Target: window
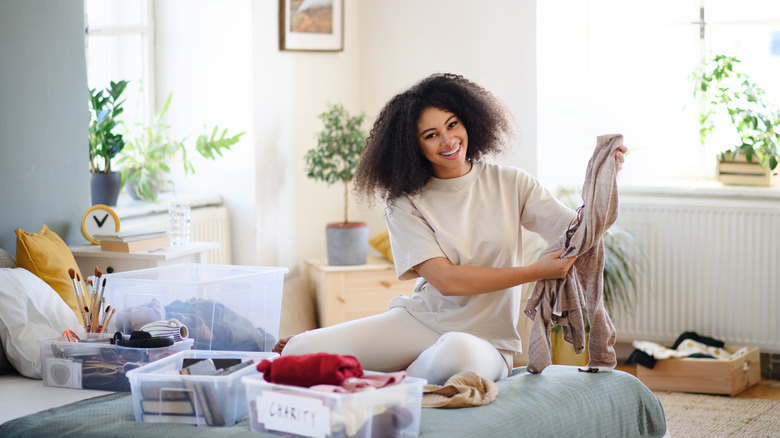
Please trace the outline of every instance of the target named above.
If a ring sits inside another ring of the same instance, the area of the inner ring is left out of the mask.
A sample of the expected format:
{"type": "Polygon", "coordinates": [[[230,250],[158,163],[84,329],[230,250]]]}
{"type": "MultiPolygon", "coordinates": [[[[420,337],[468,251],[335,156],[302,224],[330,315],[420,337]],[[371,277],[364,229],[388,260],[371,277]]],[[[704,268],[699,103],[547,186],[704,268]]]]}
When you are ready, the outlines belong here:
{"type": "Polygon", "coordinates": [[[123,95],[126,101],[124,105],[125,111],[121,118],[130,129],[136,123],[150,124],[154,115],[154,77],[153,62],[154,32],[151,0],[85,0],[86,52],[88,87],[100,90],[106,88],[110,81],[126,80],[130,81],[123,95]]]}
{"type": "Polygon", "coordinates": [[[538,25],[539,136],[540,176],[544,179],[566,183],[581,183],[597,134],[622,133],[631,151],[623,176],[627,182],[643,183],[673,179],[714,179],[715,154],[724,140],[715,139],[705,147],[700,144],[698,118],[701,105],[694,100],[691,74],[704,58],[716,54],[735,56],[743,61],[742,68],[765,89],[770,100],[780,100],[780,30],[780,3],[767,0],[664,0],[642,1],[600,0],[566,0],[562,3],[537,2],[538,25]]]}

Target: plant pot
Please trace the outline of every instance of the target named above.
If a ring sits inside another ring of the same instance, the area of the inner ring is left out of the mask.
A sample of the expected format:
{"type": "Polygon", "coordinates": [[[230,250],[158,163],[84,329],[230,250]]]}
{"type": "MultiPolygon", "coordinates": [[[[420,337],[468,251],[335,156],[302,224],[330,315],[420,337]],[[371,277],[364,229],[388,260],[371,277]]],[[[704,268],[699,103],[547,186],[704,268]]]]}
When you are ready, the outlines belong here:
{"type": "MultiPolygon", "coordinates": [[[[576,354],[572,345],[563,339],[563,329],[559,326],[557,326],[552,329],[551,334],[552,348],[551,352],[553,364],[583,366],[587,366],[589,359],[587,347],[580,354],[576,354]]],[[[588,346],[588,334],[586,331],[585,338],[585,345],[588,346]]]]}
{"type": "Polygon", "coordinates": [[[754,158],[754,162],[748,163],[744,155],[740,153],[735,160],[730,152],[725,154],[725,160],[721,160],[720,155],[717,160],[716,171],[716,176],[717,180],[726,185],[772,186],[776,185],[780,183],[779,166],[773,171],[760,165],[757,158],[754,158]]]}
{"type": "Polygon", "coordinates": [[[326,225],[326,234],[327,256],[329,265],[341,266],[344,265],[361,265],[366,263],[368,251],[369,230],[367,224],[361,222],[357,223],[351,222],[349,223],[331,223],[326,225]]]}
{"type": "Polygon", "coordinates": [[[112,171],[108,173],[92,172],[90,181],[92,205],[102,204],[109,206],[116,206],[119,192],[121,185],[121,172],[112,171]]]}
{"type": "Polygon", "coordinates": [[[148,182],[149,194],[151,196],[147,196],[139,190],[138,183],[130,181],[132,178],[132,174],[129,174],[126,182],[126,191],[133,200],[148,201],[155,201],[160,192],[164,182],[157,172],[150,177],[148,182]]]}

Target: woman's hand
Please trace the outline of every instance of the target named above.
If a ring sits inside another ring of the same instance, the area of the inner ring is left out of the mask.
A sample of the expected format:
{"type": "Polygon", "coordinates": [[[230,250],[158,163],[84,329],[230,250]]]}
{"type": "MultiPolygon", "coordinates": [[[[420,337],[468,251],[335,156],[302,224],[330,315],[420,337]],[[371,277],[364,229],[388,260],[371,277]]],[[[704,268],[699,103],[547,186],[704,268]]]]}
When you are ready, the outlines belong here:
{"type": "Polygon", "coordinates": [[[616,157],[618,161],[618,170],[622,169],[622,164],[624,163],[625,159],[625,154],[626,154],[628,150],[626,146],[622,144],[616,153],[616,157]]]}
{"type": "Polygon", "coordinates": [[[539,260],[530,266],[531,268],[535,270],[539,279],[555,279],[564,278],[576,260],[576,256],[565,258],[560,258],[564,250],[562,249],[541,256],[539,260]]]}

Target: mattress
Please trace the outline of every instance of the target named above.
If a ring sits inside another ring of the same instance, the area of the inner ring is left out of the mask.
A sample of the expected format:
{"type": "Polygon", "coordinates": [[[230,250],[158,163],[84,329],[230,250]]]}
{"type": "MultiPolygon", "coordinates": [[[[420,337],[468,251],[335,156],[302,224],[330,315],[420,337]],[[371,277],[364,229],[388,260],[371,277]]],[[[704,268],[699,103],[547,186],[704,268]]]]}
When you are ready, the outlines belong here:
{"type": "MultiPolygon", "coordinates": [[[[485,406],[454,409],[424,408],[421,415],[420,437],[526,436],[541,437],[663,437],[666,432],[666,423],[662,406],[654,394],[633,375],[620,371],[605,373],[584,373],[571,366],[552,365],[540,374],[528,374],[523,367],[514,369],[510,377],[498,381],[499,393],[495,401],[485,406]]],[[[150,438],[247,437],[272,436],[251,431],[246,418],[231,427],[218,428],[193,426],[180,424],[138,423],[134,421],[132,401],[129,393],[114,393],[73,403],[16,419],[0,426],[0,436],[5,438],[58,436],[65,438],[143,437],[150,438]]]]}

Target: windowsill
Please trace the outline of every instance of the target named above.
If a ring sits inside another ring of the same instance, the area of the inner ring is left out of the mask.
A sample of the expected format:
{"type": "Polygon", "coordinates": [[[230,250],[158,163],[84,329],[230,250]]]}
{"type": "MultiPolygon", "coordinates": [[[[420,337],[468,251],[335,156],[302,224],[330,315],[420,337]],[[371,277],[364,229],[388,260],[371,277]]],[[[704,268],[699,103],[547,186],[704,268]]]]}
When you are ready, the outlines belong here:
{"type": "MultiPolygon", "coordinates": [[[[726,185],[714,180],[664,180],[662,181],[652,181],[641,184],[631,183],[622,184],[618,181],[618,189],[621,197],[672,197],[681,198],[714,199],[765,200],[780,200],[780,185],[772,187],[726,185]]],[[[569,191],[573,190],[577,192],[581,191],[581,186],[567,185],[563,187],[569,191]]]]}
{"type": "Polygon", "coordinates": [[[119,216],[124,220],[130,218],[156,214],[167,213],[169,202],[174,199],[179,200],[189,201],[192,208],[222,205],[222,196],[215,194],[193,193],[178,193],[174,196],[173,192],[163,192],[159,194],[158,199],[154,202],[134,200],[126,193],[122,193],[114,209],[119,216]]]}

